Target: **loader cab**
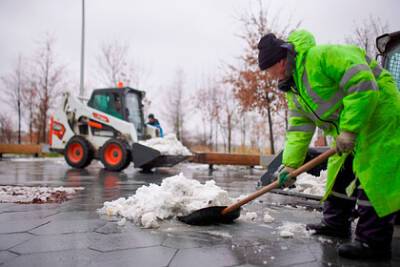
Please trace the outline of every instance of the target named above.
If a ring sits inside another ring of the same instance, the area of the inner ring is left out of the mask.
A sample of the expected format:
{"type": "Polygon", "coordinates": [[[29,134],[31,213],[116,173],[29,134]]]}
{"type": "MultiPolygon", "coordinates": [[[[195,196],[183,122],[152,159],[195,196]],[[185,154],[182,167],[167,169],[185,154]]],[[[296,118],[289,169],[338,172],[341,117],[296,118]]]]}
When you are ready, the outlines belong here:
{"type": "Polygon", "coordinates": [[[144,92],[128,87],[118,88],[96,89],[93,92],[88,102],[88,106],[122,120],[133,123],[135,126],[137,133],[139,139],[142,139],[144,135],[144,121],[142,100],[144,96],[144,92]]]}
{"type": "Polygon", "coordinates": [[[400,90],[400,31],[390,33],[379,36],[376,40],[376,45],[379,52],[382,57],[382,66],[390,72],[393,76],[397,83],[397,86],[400,90]]]}

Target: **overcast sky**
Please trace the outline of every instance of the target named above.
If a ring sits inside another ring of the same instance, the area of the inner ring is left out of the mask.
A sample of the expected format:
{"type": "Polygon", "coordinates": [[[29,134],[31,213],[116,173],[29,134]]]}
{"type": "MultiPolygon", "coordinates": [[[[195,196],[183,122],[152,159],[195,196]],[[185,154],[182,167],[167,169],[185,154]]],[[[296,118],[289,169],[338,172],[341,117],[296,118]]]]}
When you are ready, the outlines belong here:
{"type": "MultiPolygon", "coordinates": [[[[129,44],[132,56],[148,73],[143,90],[148,91],[154,102],[159,102],[163,85],[170,84],[177,68],[182,68],[186,74],[188,86],[195,87],[202,75],[213,73],[225,62],[233,62],[242,50],[243,42],[235,35],[242,29],[236,18],[245,10],[257,6],[257,1],[245,0],[93,0],[86,0],[86,70],[87,84],[96,87],[93,71],[100,45],[105,42],[116,39],[129,44]]],[[[52,33],[57,38],[56,49],[62,62],[68,65],[71,79],[79,83],[81,8],[81,0],[0,0],[0,76],[10,72],[15,64],[19,53],[27,56],[31,55],[37,46],[36,41],[47,32],[52,33]]],[[[388,23],[391,31],[400,30],[400,21],[399,17],[400,1],[392,0],[375,1],[371,0],[336,0],[332,1],[310,0],[281,0],[277,1],[264,1],[264,5],[270,7],[270,15],[279,13],[282,23],[291,15],[293,21],[302,20],[302,27],[314,33],[318,43],[343,42],[345,36],[349,35],[356,25],[371,14],[388,23]]]]}

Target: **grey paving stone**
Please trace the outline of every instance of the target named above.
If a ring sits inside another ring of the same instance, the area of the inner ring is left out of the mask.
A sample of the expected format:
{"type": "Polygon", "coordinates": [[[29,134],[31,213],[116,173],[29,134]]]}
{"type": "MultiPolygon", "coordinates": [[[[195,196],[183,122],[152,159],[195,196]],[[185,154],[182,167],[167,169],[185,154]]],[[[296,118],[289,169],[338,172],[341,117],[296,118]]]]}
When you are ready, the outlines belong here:
{"type": "Polygon", "coordinates": [[[169,237],[162,243],[163,246],[172,248],[183,249],[193,248],[208,247],[217,245],[223,243],[214,242],[203,240],[199,240],[187,238],[169,237]]]}
{"type": "Polygon", "coordinates": [[[30,211],[18,212],[5,212],[0,214],[0,223],[5,222],[19,221],[23,220],[42,219],[56,214],[60,212],[55,209],[43,210],[45,209],[41,209],[39,210],[30,211]]]}
{"type": "Polygon", "coordinates": [[[72,211],[64,210],[52,216],[48,217],[52,221],[59,221],[57,220],[66,221],[74,220],[93,219],[98,219],[99,217],[100,216],[96,213],[95,209],[90,210],[92,211],[72,211]]]}
{"type": "Polygon", "coordinates": [[[13,259],[17,257],[17,255],[13,253],[6,251],[0,251],[0,265],[8,262],[13,259]]]}
{"type": "Polygon", "coordinates": [[[7,266],[13,266],[18,267],[22,266],[39,267],[52,266],[63,267],[67,267],[75,266],[73,267],[84,266],[88,266],[100,253],[91,250],[83,249],[78,250],[71,250],[58,252],[42,253],[38,253],[18,256],[18,257],[7,263],[7,266]]]}
{"type": "Polygon", "coordinates": [[[173,259],[169,266],[172,267],[179,267],[183,266],[198,267],[211,266],[215,267],[222,266],[232,266],[241,264],[245,263],[243,257],[239,256],[239,258],[230,247],[209,247],[205,248],[201,248],[185,249],[179,250],[173,259]]]}
{"type": "Polygon", "coordinates": [[[117,251],[100,254],[89,266],[97,267],[106,266],[123,266],[130,267],[128,266],[137,267],[157,267],[168,266],[168,264],[176,253],[176,249],[167,248],[159,246],[154,247],[133,249],[117,251]]]}
{"type": "Polygon", "coordinates": [[[24,242],[34,237],[33,235],[26,233],[18,233],[16,234],[6,234],[0,235],[0,250],[6,250],[24,242]]]}
{"type": "Polygon", "coordinates": [[[0,234],[15,233],[22,232],[26,232],[40,226],[50,222],[49,220],[45,219],[24,219],[26,220],[16,221],[11,222],[13,223],[7,222],[1,222],[0,225],[0,234]]]}
{"type": "Polygon", "coordinates": [[[105,225],[100,227],[95,230],[95,232],[103,234],[112,234],[119,233],[123,232],[123,227],[120,226],[119,227],[117,223],[113,222],[107,222],[105,225]]]}
{"type": "Polygon", "coordinates": [[[316,259],[320,262],[326,265],[339,266],[346,266],[369,267],[373,267],[378,266],[383,267],[396,266],[400,266],[399,262],[396,263],[396,258],[398,254],[398,251],[393,253],[394,254],[392,260],[378,261],[374,261],[352,260],[344,258],[338,256],[337,252],[336,245],[328,244],[310,244],[309,249],[313,254],[316,259]]]}
{"type": "Polygon", "coordinates": [[[76,234],[50,235],[36,236],[28,241],[11,249],[11,251],[22,254],[57,251],[77,249],[82,249],[86,248],[91,244],[91,240],[95,239],[98,234],[94,233],[80,233],[76,234]]]}
{"type": "Polygon", "coordinates": [[[34,211],[41,210],[58,209],[60,206],[60,204],[55,203],[51,203],[49,204],[18,204],[12,205],[1,210],[3,213],[6,212],[15,212],[34,211]]]}
{"type": "Polygon", "coordinates": [[[95,250],[104,252],[125,249],[134,248],[147,247],[161,245],[165,238],[163,235],[155,234],[151,234],[150,231],[138,231],[133,233],[131,232],[126,232],[118,234],[105,234],[107,235],[100,234],[96,235],[92,240],[90,244],[90,248],[95,250]]]}
{"type": "Polygon", "coordinates": [[[74,233],[78,233],[91,232],[100,227],[106,224],[106,222],[102,220],[98,219],[91,219],[87,220],[70,220],[60,221],[62,220],[52,221],[47,224],[34,229],[29,232],[39,235],[62,234],[74,233]]]}
{"type": "Polygon", "coordinates": [[[205,233],[201,233],[191,232],[186,231],[179,233],[167,233],[167,237],[161,245],[168,247],[181,249],[190,248],[207,247],[214,246],[226,243],[228,241],[221,236],[217,236],[205,233]]]}
{"type": "Polygon", "coordinates": [[[0,213],[4,211],[2,210],[5,210],[10,207],[13,206],[18,205],[14,203],[0,203],[0,213]]]}
{"type": "Polygon", "coordinates": [[[310,264],[317,263],[317,259],[308,251],[308,244],[296,245],[292,244],[289,246],[279,242],[274,242],[266,245],[262,245],[241,247],[231,246],[232,251],[238,258],[243,259],[246,263],[258,266],[262,266],[267,264],[274,266],[295,266],[303,264],[310,264]]]}

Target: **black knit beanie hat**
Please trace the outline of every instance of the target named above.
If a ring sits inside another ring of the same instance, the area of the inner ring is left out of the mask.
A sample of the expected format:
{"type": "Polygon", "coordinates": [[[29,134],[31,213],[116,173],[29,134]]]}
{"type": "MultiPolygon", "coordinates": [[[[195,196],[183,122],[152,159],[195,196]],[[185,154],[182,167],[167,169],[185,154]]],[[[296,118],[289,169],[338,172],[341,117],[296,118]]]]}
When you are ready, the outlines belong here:
{"type": "Polygon", "coordinates": [[[258,46],[259,52],[258,56],[258,60],[259,66],[261,70],[265,70],[272,66],[278,62],[282,59],[286,57],[287,51],[282,45],[286,42],[278,38],[272,33],[268,33],[259,40],[258,46]]]}

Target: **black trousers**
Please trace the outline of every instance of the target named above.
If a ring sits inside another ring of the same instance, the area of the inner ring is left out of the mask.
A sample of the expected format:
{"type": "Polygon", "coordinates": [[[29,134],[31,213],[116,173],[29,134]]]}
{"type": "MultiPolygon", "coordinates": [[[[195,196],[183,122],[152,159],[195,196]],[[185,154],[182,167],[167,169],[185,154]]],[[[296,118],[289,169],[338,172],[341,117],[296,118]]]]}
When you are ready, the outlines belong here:
{"type": "Polygon", "coordinates": [[[356,178],[352,168],[353,157],[349,156],[346,160],[344,166],[337,176],[332,192],[332,193],[324,204],[323,213],[323,220],[326,224],[345,230],[350,229],[352,219],[358,216],[359,218],[356,228],[356,240],[367,243],[372,246],[384,249],[390,248],[392,239],[396,214],[394,213],[381,218],[376,213],[374,209],[369,202],[368,198],[365,193],[361,188],[355,189],[351,197],[347,197],[345,191],[346,187],[356,178]]]}

